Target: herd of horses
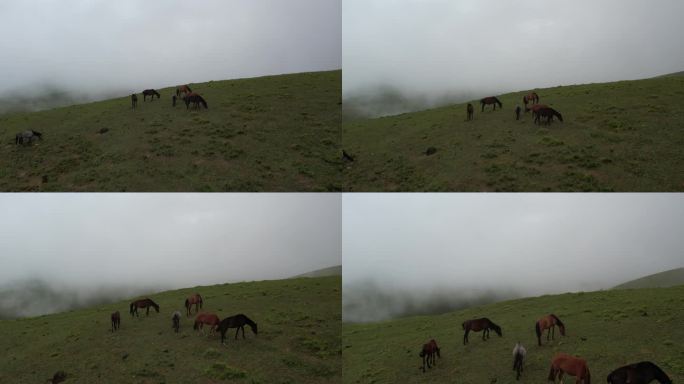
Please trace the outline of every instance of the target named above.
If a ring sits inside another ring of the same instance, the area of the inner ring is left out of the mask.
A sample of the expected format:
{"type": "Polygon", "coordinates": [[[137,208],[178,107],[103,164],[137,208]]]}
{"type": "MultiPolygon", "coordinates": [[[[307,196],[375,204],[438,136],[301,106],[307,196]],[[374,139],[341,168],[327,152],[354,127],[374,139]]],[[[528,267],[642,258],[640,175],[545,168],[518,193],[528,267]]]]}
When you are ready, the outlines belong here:
{"type": "MultiPolygon", "coordinates": [[[[539,104],[540,98],[536,92],[531,92],[523,96],[524,109],[525,113],[532,112],[534,117],[534,123],[541,125],[541,124],[550,125],[555,118],[562,122],[564,117],[559,112],[545,104],[539,104]]],[[[484,112],[486,106],[492,105],[495,112],[497,105],[502,109],[502,103],[496,96],[488,96],[480,100],[481,108],[481,112],[484,112]]],[[[470,121],[474,119],[474,106],[469,102],[466,107],[467,116],[465,120],[470,121]]],[[[518,105],[515,110],[516,114],[516,120],[520,119],[521,108],[518,105]]]]}
{"type": "MultiPolygon", "coordinates": [[[[662,384],[669,384],[673,382],[662,369],[652,362],[645,361],[622,366],[612,371],[607,377],[607,384],[647,384],[656,381],[662,384]]],[[[586,360],[579,357],[560,352],[552,357],[547,381],[562,381],[564,375],[574,376],[577,384],[591,384],[591,374],[586,360]]],[[[469,343],[468,336],[469,332],[482,332],[482,341],[489,340],[489,333],[491,329],[501,338],[503,334],[501,327],[485,317],[476,319],[467,320],[462,323],[464,345],[469,343]]],[[[554,313],[539,318],[535,323],[535,331],[539,346],[541,346],[543,331],[547,331],[546,340],[555,339],[555,330],[557,326],[562,337],[566,335],[565,325],[554,313]]],[[[437,363],[435,357],[440,357],[440,349],[432,338],[428,343],[424,344],[419,354],[423,361],[421,369],[425,373],[425,364],[429,369],[437,363]]],[[[527,351],[519,341],[513,348],[513,369],[516,373],[516,380],[519,380],[523,372],[527,351]]]]}
{"type": "MultiPolygon", "coordinates": [[[[186,105],[186,109],[189,109],[191,104],[194,109],[201,109],[200,105],[207,109],[208,109],[208,105],[202,96],[192,91],[189,85],[183,85],[176,88],[175,95],[172,95],[172,106],[175,107],[178,99],[182,94],[182,99],[186,105]]],[[[147,89],[142,92],[144,102],[149,95],[152,102],[155,96],[159,99],[161,97],[158,91],[154,89],[147,89]]],[[[138,102],[138,96],[132,93],[131,98],[132,109],[136,109],[138,102]]]]}

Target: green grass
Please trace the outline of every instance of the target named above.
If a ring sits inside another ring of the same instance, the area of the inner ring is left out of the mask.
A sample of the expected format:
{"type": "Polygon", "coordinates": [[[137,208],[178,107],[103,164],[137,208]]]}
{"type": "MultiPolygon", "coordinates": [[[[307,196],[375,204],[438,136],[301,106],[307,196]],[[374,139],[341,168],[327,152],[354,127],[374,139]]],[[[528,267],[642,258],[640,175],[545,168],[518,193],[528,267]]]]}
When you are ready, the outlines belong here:
{"type": "Polygon", "coordinates": [[[31,318],[0,321],[0,338],[3,350],[0,362],[0,383],[42,383],[60,369],[68,374],[68,383],[214,383],[226,382],[245,383],[332,383],[341,381],[341,276],[241,283],[185,289],[150,295],[160,306],[161,312],[133,319],[128,313],[129,300],[93,308],[31,318]],[[193,318],[182,317],[180,334],[174,333],[171,327],[171,312],[182,309],[184,300],[192,292],[200,292],[205,300],[204,311],[217,313],[221,318],[242,312],[258,323],[259,335],[255,336],[247,326],[245,331],[246,339],[233,340],[234,330],[227,333],[227,347],[221,346],[219,337],[198,336],[192,328],[193,318]],[[111,334],[109,317],[116,309],[122,313],[121,330],[111,334]]]}
{"type": "Polygon", "coordinates": [[[678,268],[650,275],[623,283],[613,288],[615,289],[625,289],[646,288],[667,287],[684,284],[684,268],[678,268]]]}
{"type": "Polygon", "coordinates": [[[504,110],[480,112],[479,102],[473,102],[476,109],[474,122],[465,121],[466,103],[401,115],[343,123],[343,148],[356,158],[353,163],[347,163],[344,170],[345,190],[354,191],[684,191],[684,132],[681,128],[684,121],[684,77],[671,76],[644,80],[559,87],[537,90],[542,103],[551,105],[563,114],[565,123],[554,122],[550,127],[533,125],[531,113],[516,122],[514,111],[516,105],[522,104],[523,91],[499,96],[504,110]],[[428,147],[435,147],[438,151],[430,156],[424,155],[428,147]]]}
{"type": "Polygon", "coordinates": [[[342,324],[344,383],[494,383],[515,383],[511,352],[516,342],[521,341],[528,351],[524,374],[519,383],[546,383],[551,357],[559,351],[581,356],[587,360],[592,374],[592,382],[603,383],[608,373],[619,366],[643,360],[653,361],[666,371],[675,383],[684,380],[684,329],[681,324],[684,313],[684,286],[635,290],[618,290],[545,296],[508,301],[454,312],[442,315],[412,317],[378,323],[360,324],[342,324]],[[560,337],[556,331],[556,340],[537,347],[534,325],[538,317],[554,312],[566,325],[566,337],[560,337]],[[480,333],[471,333],[467,347],[462,344],[463,331],[460,325],[465,319],[488,317],[503,328],[503,338],[492,332],[490,340],[482,341],[480,333]],[[441,357],[434,368],[422,373],[419,369],[422,363],[418,355],[421,345],[434,337],[441,349],[441,357]]]}
{"type": "Polygon", "coordinates": [[[174,109],[170,104],[175,88],[160,89],[161,99],[145,103],[139,94],[138,110],[132,111],[129,96],[105,101],[31,113],[16,113],[0,116],[0,190],[7,191],[334,191],[342,189],[340,169],[341,71],[330,71],[192,84],[193,91],[200,93],[208,102],[209,110],[188,111],[181,101],[174,109]],[[44,141],[30,147],[15,146],[14,139],[16,133],[28,129],[38,130],[44,134],[44,141]]]}

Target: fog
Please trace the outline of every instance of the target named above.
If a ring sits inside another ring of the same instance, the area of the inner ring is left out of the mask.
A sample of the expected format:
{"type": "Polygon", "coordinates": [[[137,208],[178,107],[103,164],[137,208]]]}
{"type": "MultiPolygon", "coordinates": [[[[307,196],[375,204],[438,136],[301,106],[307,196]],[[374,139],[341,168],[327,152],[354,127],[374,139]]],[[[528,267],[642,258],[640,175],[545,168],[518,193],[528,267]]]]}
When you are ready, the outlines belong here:
{"type": "MultiPolygon", "coordinates": [[[[0,50],[2,54],[0,65],[3,80],[0,84],[0,100],[10,94],[26,98],[39,97],[55,89],[76,101],[102,99],[114,94],[124,95],[148,88],[158,88],[180,84],[288,73],[341,69],[341,0],[203,0],[199,2],[176,0],[87,0],[26,0],[0,3],[0,50]]],[[[58,98],[54,104],[64,104],[58,98]]]]}
{"type": "Polygon", "coordinates": [[[5,194],[0,196],[0,283],[0,318],[55,312],[93,303],[128,297],[145,292],[230,282],[288,278],[306,272],[341,264],[341,239],[340,194],[112,194],[5,194]]]}
{"type": "Polygon", "coordinates": [[[684,70],[684,46],[680,41],[684,28],[681,17],[684,13],[684,2],[677,0],[649,1],[645,0],[565,1],[521,0],[517,1],[441,0],[344,0],[343,5],[343,93],[345,116],[377,116],[427,108],[450,103],[467,101],[489,95],[541,87],[645,78],[684,70]],[[398,97],[404,99],[402,110],[398,111],[390,102],[398,97]],[[387,99],[387,88],[392,89],[395,96],[387,99]]]}
{"type": "Polygon", "coordinates": [[[509,298],[577,291],[609,289],[623,282],[651,274],[684,266],[684,235],[684,196],[680,194],[477,194],[344,194],[343,199],[343,320],[348,321],[375,321],[414,314],[446,312],[457,308],[509,298]]]}

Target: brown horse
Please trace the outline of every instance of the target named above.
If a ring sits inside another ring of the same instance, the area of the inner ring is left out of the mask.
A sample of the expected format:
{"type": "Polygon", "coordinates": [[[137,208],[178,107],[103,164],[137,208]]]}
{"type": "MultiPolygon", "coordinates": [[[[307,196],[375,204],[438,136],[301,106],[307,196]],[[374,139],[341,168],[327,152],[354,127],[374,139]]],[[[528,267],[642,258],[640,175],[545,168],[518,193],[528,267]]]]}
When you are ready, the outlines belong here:
{"type": "Polygon", "coordinates": [[[221,343],[224,344],[225,334],[229,328],[236,328],[235,339],[237,339],[238,333],[241,329],[243,338],[245,340],[244,325],[249,325],[255,335],[258,335],[257,323],[256,323],[243,314],[239,314],[234,316],[228,317],[221,321],[217,328],[221,333],[221,343]]]}
{"type": "Polygon", "coordinates": [[[183,99],[186,105],[186,109],[188,109],[190,104],[192,103],[193,104],[193,108],[195,108],[199,109],[201,103],[208,110],[208,106],[205,100],[198,94],[194,93],[191,93],[183,97],[183,99]]]}
{"type": "Polygon", "coordinates": [[[138,312],[138,308],[146,308],[147,310],[146,314],[148,317],[150,307],[154,307],[157,313],[159,313],[159,306],[155,302],[148,298],[137,300],[130,304],[130,313],[133,317],[134,315],[139,317],[138,312]]]}
{"type": "Polygon", "coordinates": [[[647,361],[644,361],[632,364],[621,367],[611,372],[607,378],[607,382],[611,384],[648,384],[656,380],[661,384],[671,384],[672,380],[654,363],[647,361]]]}
{"type": "Polygon", "coordinates": [[[468,320],[462,323],[462,327],[465,332],[463,338],[463,343],[464,345],[468,343],[468,335],[470,331],[478,332],[483,330],[483,340],[487,340],[489,337],[489,330],[492,329],[501,337],[502,335],[502,331],[500,327],[487,318],[480,318],[476,319],[468,320]]]}
{"type": "Polygon", "coordinates": [[[489,96],[491,97],[486,97],[480,100],[480,103],[482,108],[482,112],[484,111],[485,105],[493,104],[493,110],[496,110],[496,104],[498,104],[500,108],[502,108],[502,104],[499,100],[499,99],[493,96],[489,96]]]}
{"type": "Polygon", "coordinates": [[[131,96],[132,108],[136,110],[138,99],[136,94],[132,94],[131,96]]]}
{"type": "Polygon", "coordinates": [[[591,376],[585,360],[580,358],[563,353],[559,353],[554,356],[551,365],[548,380],[555,382],[557,378],[562,382],[563,374],[567,373],[569,375],[576,377],[576,384],[591,384],[591,376]]]}
{"type": "Polygon", "coordinates": [[[548,125],[552,122],[554,117],[557,117],[563,123],[563,119],[561,114],[552,108],[547,107],[545,108],[541,108],[536,111],[535,116],[535,123],[541,124],[541,119],[546,118],[545,124],[548,125]]]}
{"type": "Polygon", "coordinates": [[[144,99],[144,101],[146,101],[146,97],[149,96],[150,96],[152,101],[154,100],[154,96],[157,96],[157,98],[160,98],[160,95],[156,90],[152,89],[147,89],[142,92],[144,99]]]}
{"type": "Polygon", "coordinates": [[[197,314],[198,312],[198,305],[200,310],[201,309],[203,305],[203,301],[201,296],[199,294],[195,293],[189,297],[185,300],[185,306],[187,314],[187,316],[191,316],[191,308],[194,303],[195,306],[195,310],[197,314]]]}
{"type": "Polygon", "coordinates": [[[535,325],[535,329],[538,340],[538,345],[541,346],[541,337],[544,330],[548,330],[547,333],[547,343],[549,340],[549,336],[553,339],[555,339],[555,326],[558,326],[562,336],[565,336],[565,327],[563,323],[557,316],[553,314],[548,315],[543,317],[537,321],[535,325]]]}
{"type": "Polygon", "coordinates": [[[534,92],[531,92],[523,97],[523,102],[526,107],[528,103],[531,102],[534,104],[538,104],[539,100],[539,96],[534,92]]]}
{"type": "Polygon", "coordinates": [[[180,94],[183,93],[185,97],[185,95],[192,93],[192,92],[191,88],[187,85],[183,85],[176,88],[176,96],[180,98],[180,94]]]}
{"type": "Polygon", "coordinates": [[[112,313],[110,317],[111,319],[112,328],[112,332],[116,331],[115,330],[120,328],[120,324],[121,318],[120,320],[120,315],[119,311],[115,311],[117,312],[112,313]]]}
{"type": "Polygon", "coordinates": [[[218,327],[220,323],[220,318],[216,314],[208,313],[199,313],[196,317],[193,327],[194,330],[202,330],[202,333],[204,333],[203,329],[203,325],[206,324],[210,326],[210,330],[209,334],[211,335],[218,327]]]}
{"type": "Polygon", "coordinates": [[[469,103],[467,105],[467,121],[469,121],[473,120],[474,110],[473,104],[469,103]]]}
{"type": "Polygon", "coordinates": [[[440,353],[440,349],[437,345],[436,341],[432,338],[428,343],[424,344],[420,353],[419,352],[419,357],[422,357],[423,364],[422,371],[425,372],[426,359],[428,368],[431,368],[431,364],[436,365],[435,355],[441,358],[440,353]]]}

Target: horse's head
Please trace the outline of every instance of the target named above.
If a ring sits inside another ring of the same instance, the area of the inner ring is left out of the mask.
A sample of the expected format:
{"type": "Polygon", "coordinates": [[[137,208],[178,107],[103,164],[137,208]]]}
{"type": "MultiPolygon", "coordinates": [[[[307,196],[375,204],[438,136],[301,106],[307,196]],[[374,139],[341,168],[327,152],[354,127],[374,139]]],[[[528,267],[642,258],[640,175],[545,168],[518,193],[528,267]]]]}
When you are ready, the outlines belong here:
{"type": "Polygon", "coordinates": [[[500,326],[492,324],[492,327],[497,334],[501,337],[502,335],[502,331],[500,326]]]}
{"type": "Polygon", "coordinates": [[[160,307],[159,305],[155,304],[154,307],[157,313],[159,313],[160,307]]]}
{"type": "Polygon", "coordinates": [[[257,323],[252,323],[254,324],[250,324],[250,326],[255,335],[258,335],[257,323]]]}

